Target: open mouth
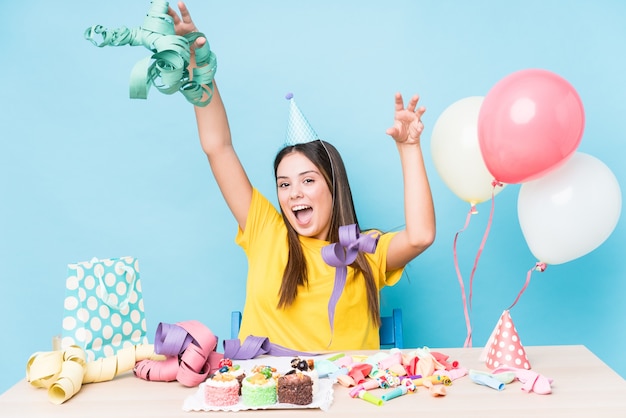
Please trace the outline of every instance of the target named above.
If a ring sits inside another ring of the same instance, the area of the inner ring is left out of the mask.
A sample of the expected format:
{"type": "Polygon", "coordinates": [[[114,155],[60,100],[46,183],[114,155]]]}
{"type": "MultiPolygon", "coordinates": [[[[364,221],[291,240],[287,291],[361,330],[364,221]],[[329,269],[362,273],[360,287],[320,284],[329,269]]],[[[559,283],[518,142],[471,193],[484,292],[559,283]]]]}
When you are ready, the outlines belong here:
{"type": "Polygon", "coordinates": [[[299,224],[305,224],[310,221],[312,217],[313,211],[312,207],[304,205],[293,206],[292,210],[299,224]]]}

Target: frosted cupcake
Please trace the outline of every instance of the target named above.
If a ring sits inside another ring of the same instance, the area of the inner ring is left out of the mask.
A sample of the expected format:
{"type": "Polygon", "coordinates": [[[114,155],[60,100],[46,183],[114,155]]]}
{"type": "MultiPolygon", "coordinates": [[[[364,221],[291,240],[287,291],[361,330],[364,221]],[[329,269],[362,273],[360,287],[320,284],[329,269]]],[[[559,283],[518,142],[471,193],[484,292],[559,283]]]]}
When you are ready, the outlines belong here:
{"type": "Polygon", "coordinates": [[[314,395],[318,393],[319,389],[319,376],[318,372],[314,368],[314,362],[311,358],[307,360],[296,357],[291,360],[291,367],[296,371],[300,372],[305,375],[309,376],[312,382],[312,394],[314,395]]]}
{"type": "Polygon", "coordinates": [[[223,358],[225,359],[221,359],[218,365],[219,369],[217,373],[222,374],[227,374],[232,376],[236,378],[240,386],[238,395],[241,395],[241,385],[243,380],[245,376],[245,371],[238,365],[233,365],[232,360],[227,358],[223,358]]]}
{"type": "Polygon", "coordinates": [[[290,372],[278,378],[277,389],[278,403],[287,403],[299,405],[308,405],[312,403],[313,399],[313,384],[311,378],[299,371],[291,370],[290,372]]]}
{"type": "Polygon", "coordinates": [[[243,379],[241,388],[242,402],[248,406],[263,406],[272,405],[277,402],[277,397],[276,370],[266,366],[256,366],[251,371],[252,375],[243,379]]]}
{"type": "Polygon", "coordinates": [[[233,376],[226,374],[220,374],[218,373],[207,379],[204,383],[204,400],[207,405],[218,406],[230,406],[239,403],[239,391],[240,385],[237,379],[233,376]]]}

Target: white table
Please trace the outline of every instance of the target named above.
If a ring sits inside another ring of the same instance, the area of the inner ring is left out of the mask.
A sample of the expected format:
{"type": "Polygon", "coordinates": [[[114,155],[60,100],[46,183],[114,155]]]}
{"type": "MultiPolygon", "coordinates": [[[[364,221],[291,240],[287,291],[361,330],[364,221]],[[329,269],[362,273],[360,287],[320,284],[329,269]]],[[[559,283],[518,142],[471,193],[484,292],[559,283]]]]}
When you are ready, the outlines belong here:
{"type": "MultiPolygon", "coordinates": [[[[391,416],[395,417],[423,415],[431,417],[566,417],[626,417],[626,381],[585,347],[579,346],[535,346],[525,347],[533,371],[554,379],[550,396],[523,392],[519,381],[508,384],[504,390],[499,391],[474,383],[468,376],[455,380],[444,397],[434,397],[423,387],[417,393],[399,397],[379,406],[349,396],[347,388],[335,385],[334,400],[329,410],[325,412],[318,409],[262,410],[235,412],[186,412],[182,410],[183,401],[198,389],[188,388],[177,382],[148,382],[135,377],[132,373],[125,373],[111,381],[84,385],[78,394],[61,405],[51,404],[44,389],[39,389],[22,380],[0,396],[0,417],[61,417],[65,418],[174,417],[192,418],[203,415],[244,416],[327,417],[344,416],[372,417],[391,416]]],[[[450,360],[458,360],[461,366],[471,369],[487,371],[485,365],[478,360],[482,348],[430,348],[450,356],[450,360]]]]}

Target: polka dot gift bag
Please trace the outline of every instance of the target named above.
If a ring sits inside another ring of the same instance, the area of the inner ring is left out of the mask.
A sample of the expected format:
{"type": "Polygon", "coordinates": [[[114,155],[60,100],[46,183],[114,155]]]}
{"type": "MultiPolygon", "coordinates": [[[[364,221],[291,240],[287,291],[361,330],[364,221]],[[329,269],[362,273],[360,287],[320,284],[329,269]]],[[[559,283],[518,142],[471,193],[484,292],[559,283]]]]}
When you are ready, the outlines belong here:
{"type": "Polygon", "coordinates": [[[88,361],[115,355],[121,348],[147,343],[147,331],[138,262],[134,256],[108,259],[97,259],[68,265],[61,345],[63,350],[72,345],[76,345],[85,349],[88,361]]]}

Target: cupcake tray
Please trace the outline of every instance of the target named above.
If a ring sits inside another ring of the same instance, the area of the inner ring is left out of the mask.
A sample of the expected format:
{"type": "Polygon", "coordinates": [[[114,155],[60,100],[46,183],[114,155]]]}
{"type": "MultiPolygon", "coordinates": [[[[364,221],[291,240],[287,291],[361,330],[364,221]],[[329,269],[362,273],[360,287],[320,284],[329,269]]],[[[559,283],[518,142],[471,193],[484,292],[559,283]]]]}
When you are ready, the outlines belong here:
{"type": "Polygon", "coordinates": [[[329,379],[325,378],[319,380],[319,391],[313,397],[313,403],[306,405],[299,405],[283,403],[276,403],[271,405],[261,406],[249,406],[244,404],[241,400],[236,404],[229,406],[219,406],[209,405],[204,402],[204,383],[200,384],[196,392],[185,399],[183,406],[183,411],[236,411],[249,410],[272,409],[303,409],[316,408],[326,411],[331,405],[333,398],[333,382],[329,379]]]}
{"type": "MultiPolygon", "coordinates": [[[[183,411],[233,411],[267,409],[320,409],[326,411],[330,406],[333,400],[333,382],[327,378],[323,378],[319,380],[319,390],[313,397],[313,402],[308,405],[299,405],[283,403],[277,403],[265,406],[250,406],[246,405],[240,400],[237,404],[229,406],[219,406],[209,405],[204,402],[204,383],[199,384],[197,391],[192,395],[188,396],[184,401],[183,406],[183,411]]],[[[264,356],[253,359],[236,361],[233,362],[245,370],[249,370],[256,365],[265,365],[273,367],[279,372],[284,373],[291,369],[290,362],[293,357],[279,357],[264,356]]],[[[316,355],[309,358],[317,359],[316,355]]],[[[320,359],[326,356],[319,356],[320,359]]]]}

